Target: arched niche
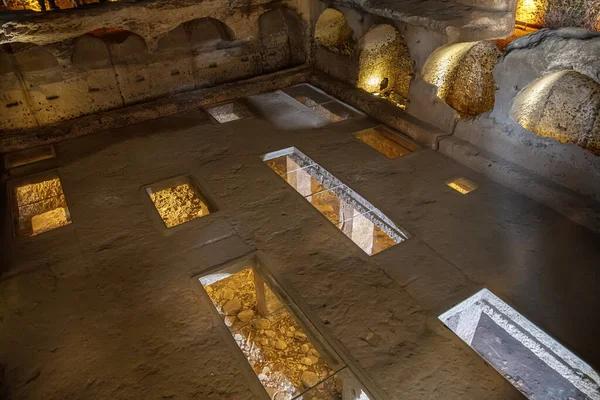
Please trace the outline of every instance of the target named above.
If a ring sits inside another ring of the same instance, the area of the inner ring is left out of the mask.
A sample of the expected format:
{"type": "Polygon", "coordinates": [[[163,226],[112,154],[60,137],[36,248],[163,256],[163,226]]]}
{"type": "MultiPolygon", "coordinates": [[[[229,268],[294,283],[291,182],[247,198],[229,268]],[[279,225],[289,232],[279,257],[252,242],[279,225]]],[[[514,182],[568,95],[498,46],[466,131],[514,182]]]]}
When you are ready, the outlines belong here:
{"type": "Polygon", "coordinates": [[[73,44],[73,50],[71,59],[73,66],[81,68],[90,69],[111,67],[111,59],[107,44],[99,37],[91,34],[87,34],[74,39],[73,44]]]}
{"type": "Polygon", "coordinates": [[[457,43],[441,47],[433,52],[426,61],[423,68],[423,80],[437,87],[437,96],[457,111],[461,117],[470,117],[478,115],[492,109],[494,105],[495,93],[495,86],[493,74],[493,69],[501,54],[497,47],[490,43],[481,41],[475,42],[457,43]]]}
{"type": "Polygon", "coordinates": [[[19,71],[26,73],[40,71],[48,71],[58,67],[59,63],[56,57],[48,50],[41,46],[29,43],[12,43],[7,45],[13,55],[17,67],[19,71]]]}
{"type": "Polygon", "coordinates": [[[137,62],[143,62],[148,56],[148,48],[144,38],[137,34],[127,30],[116,28],[106,28],[89,33],[99,38],[106,44],[109,50],[113,64],[137,62]]]}
{"type": "Polygon", "coordinates": [[[570,143],[575,144],[597,156],[600,156],[600,84],[592,78],[572,70],[565,70],[552,73],[536,80],[524,88],[515,98],[510,111],[511,117],[524,128],[540,136],[552,138],[562,143],[570,143]]]}
{"type": "Polygon", "coordinates": [[[259,21],[260,41],[263,65],[262,66],[263,72],[270,72],[283,68],[303,64],[306,60],[305,35],[301,19],[295,11],[284,7],[280,7],[264,13],[259,17],[259,21]]]}
{"type": "Polygon", "coordinates": [[[317,44],[324,47],[333,52],[343,54],[352,54],[354,47],[353,32],[342,13],[332,8],[328,8],[322,12],[316,23],[314,37],[317,44]]]}
{"type": "Polygon", "coordinates": [[[38,122],[32,109],[29,98],[27,94],[26,83],[19,72],[13,52],[21,44],[2,44],[0,50],[0,131],[8,131],[38,127],[38,122]]]}
{"type": "Polygon", "coordinates": [[[357,86],[371,93],[376,93],[387,98],[403,108],[406,104],[411,80],[413,76],[414,63],[410,57],[408,48],[399,32],[391,25],[384,24],[375,26],[367,32],[360,42],[359,72],[357,86]]]}
{"type": "Polygon", "coordinates": [[[230,42],[234,40],[234,35],[232,30],[225,23],[213,18],[201,18],[185,22],[182,25],[190,43],[191,48],[200,51],[213,49],[217,49],[221,47],[226,47],[227,42],[230,42]]]}

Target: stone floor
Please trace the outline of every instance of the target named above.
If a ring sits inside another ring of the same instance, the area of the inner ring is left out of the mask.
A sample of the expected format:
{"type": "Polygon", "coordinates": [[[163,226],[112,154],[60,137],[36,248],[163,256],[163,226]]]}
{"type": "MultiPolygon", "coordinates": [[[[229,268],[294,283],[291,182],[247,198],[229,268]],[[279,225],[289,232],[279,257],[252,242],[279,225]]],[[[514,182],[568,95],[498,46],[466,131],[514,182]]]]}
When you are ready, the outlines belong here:
{"type": "MultiPolygon", "coordinates": [[[[314,323],[336,346],[347,364],[359,371],[363,380],[384,398],[435,399],[521,399],[521,394],[437,319],[438,314],[485,286],[598,370],[600,366],[600,312],[599,235],[427,148],[392,161],[351,135],[378,123],[364,116],[318,128],[284,130],[257,116],[220,125],[198,110],[55,144],[57,158],[36,164],[42,169],[57,167],[73,223],[28,239],[13,239],[5,186],[2,190],[2,249],[0,358],[3,396],[22,399],[133,398],[262,399],[265,394],[195,277],[213,266],[255,253],[314,323]],[[360,194],[413,236],[409,240],[369,257],[266,165],[259,156],[294,145],[360,194]],[[161,229],[155,221],[160,220],[143,187],[185,173],[192,176],[217,211],[170,229],[161,229]],[[464,196],[447,186],[444,181],[462,175],[479,185],[476,191],[464,196]]],[[[16,173],[29,174],[39,167],[23,167],[16,173]]]]}

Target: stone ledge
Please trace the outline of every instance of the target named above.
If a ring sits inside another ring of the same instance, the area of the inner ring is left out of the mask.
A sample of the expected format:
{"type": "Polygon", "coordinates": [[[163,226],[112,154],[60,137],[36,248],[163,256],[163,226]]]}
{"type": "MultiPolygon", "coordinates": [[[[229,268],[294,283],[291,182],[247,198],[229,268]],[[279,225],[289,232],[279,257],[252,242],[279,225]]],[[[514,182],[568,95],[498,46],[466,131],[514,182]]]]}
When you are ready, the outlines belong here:
{"type": "Polygon", "coordinates": [[[357,108],[387,125],[403,133],[435,150],[438,150],[438,143],[441,138],[448,135],[445,131],[428,124],[406,112],[390,102],[384,99],[373,96],[365,91],[333,78],[324,73],[316,72],[311,75],[310,83],[320,88],[341,100],[357,108]]]}
{"type": "Polygon", "coordinates": [[[446,35],[448,43],[464,41],[474,41],[509,37],[514,29],[515,21],[514,10],[493,8],[476,5],[470,5],[446,1],[430,0],[425,1],[419,0],[405,0],[401,1],[391,0],[335,0],[334,3],[345,7],[358,9],[374,15],[417,26],[446,35]]]}
{"type": "Polygon", "coordinates": [[[118,128],[166,116],[200,108],[207,105],[274,90],[308,81],[311,69],[305,66],[285,70],[248,79],[220,85],[210,88],[200,89],[163,98],[158,100],[82,117],[45,127],[8,133],[0,136],[0,153],[9,152],[56,142],[81,136],[118,128]]]}
{"type": "Polygon", "coordinates": [[[492,179],[539,203],[546,205],[569,219],[594,231],[600,233],[600,204],[586,197],[528,171],[518,165],[511,163],[496,155],[455,137],[445,137],[440,142],[439,151],[443,154],[492,179]]]}

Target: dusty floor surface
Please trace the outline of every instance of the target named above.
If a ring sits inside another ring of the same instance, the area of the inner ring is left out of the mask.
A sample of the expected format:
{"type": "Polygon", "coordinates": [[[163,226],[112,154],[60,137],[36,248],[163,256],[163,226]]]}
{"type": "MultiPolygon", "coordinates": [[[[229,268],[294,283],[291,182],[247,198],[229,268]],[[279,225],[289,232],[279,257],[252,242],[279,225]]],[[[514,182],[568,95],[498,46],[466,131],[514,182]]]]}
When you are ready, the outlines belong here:
{"type": "Polygon", "coordinates": [[[598,369],[600,365],[600,315],[599,236],[556,213],[432,151],[425,149],[391,161],[350,134],[376,124],[365,116],[316,129],[282,130],[257,117],[217,125],[202,110],[168,117],[110,132],[58,143],[56,163],[73,223],[29,239],[12,239],[9,209],[3,204],[3,238],[0,321],[0,354],[4,395],[17,399],[158,399],[163,398],[242,399],[262,398],[266,395],[195,277],[212,266],[255,252],[312,320],[338,345],[343,357],[365,374],[366,379],[385,396],[396,399],[521,399],[521,394],[437,319],[438,314],[485,286],[598,369]],[[414,236],[370,258],[262,161],[260,155],[293,145],[334,174],[414,236]],[[141,187],[182,174],[191,174],[217,211],[168,230],[155,222],[160,219],[141,187]],[[464,196],[445,185],[446,180],[461,175],[479,184],[478,190],[464,196]]]}

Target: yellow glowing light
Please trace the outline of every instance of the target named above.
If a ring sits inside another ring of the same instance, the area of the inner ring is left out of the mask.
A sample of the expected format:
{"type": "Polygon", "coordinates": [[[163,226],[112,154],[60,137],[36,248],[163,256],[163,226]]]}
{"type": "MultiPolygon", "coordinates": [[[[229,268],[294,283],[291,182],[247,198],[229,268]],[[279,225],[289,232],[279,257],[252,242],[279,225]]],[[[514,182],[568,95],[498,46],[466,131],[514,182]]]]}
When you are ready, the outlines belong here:
{"type": "Polygon", "coordinates": [[[516,16],[516,20],[522,23],[539,27],[543,26],[545,18],[546,0],[518,0],[517,3],[516,16]]]}
{"type": "Polygon", "coordinates": [[[465,195],[476,189],[477,189],[477,185],[473,182],[463,177],[459,177],[446,182],[448,186],[462,194],[465,195]]]}

